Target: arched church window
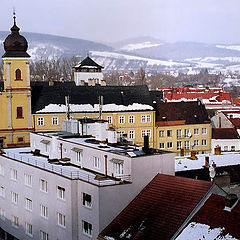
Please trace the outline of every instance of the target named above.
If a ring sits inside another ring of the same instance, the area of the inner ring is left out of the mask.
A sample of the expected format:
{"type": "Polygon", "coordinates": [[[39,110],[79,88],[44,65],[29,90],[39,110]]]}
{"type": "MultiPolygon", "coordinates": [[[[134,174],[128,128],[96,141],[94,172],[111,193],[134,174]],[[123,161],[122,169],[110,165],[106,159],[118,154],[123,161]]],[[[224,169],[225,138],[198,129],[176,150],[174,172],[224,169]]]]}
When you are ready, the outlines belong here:
{"type": "Polygon", "coordinates": [[[22,75],[21,77],[22,73],[21,75],[21,70],[19,69],[18,68],[15,72],[15,80],[22,80],[22,75]]]}

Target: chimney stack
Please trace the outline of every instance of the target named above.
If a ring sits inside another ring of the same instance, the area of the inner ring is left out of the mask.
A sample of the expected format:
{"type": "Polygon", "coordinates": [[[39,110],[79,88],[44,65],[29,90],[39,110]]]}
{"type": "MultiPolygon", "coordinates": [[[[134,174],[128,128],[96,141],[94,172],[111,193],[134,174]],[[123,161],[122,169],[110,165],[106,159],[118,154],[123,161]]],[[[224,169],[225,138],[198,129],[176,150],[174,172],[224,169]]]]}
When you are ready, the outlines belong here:
{"type": "Polygon", "coordinates": [[[205,156],[205,167],[209,167],[209,156],[205,156]]]}
{"type": "Polygon", "coordinates": [[[183,158],[184,154],[184,149],[182,147],[180,151],[180,156],[182,156],[183,158]]]}
{"type": "Polygon", "coordinates": [[[214,148],[214,154],[217,155],[221,155],[221,148],[222,147],[218,146],[214,148]]]}
{"type": "Polygon", "coordinates": [[[195,151],[191,151],[191,157],[190,158],[194,160],[197,159],[196,154],[196,152],[195,151]]]}
{"type": "Polygon", "coordinates": [[[144,145],[143,150],[146,154],[149,153],[149,137],[150,136],[146,135],[144,137],[144,145]]]}

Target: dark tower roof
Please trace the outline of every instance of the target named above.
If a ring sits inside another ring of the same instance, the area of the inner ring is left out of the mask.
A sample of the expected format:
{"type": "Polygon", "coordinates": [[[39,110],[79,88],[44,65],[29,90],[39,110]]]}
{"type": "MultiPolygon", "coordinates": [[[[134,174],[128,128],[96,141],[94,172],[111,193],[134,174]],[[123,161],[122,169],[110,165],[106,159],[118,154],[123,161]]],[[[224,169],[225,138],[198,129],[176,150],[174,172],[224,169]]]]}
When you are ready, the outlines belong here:
{"type": "Polygon", "coordinates": [[[30,55],[26,52],[28,48],[28,44],[27,40],[23,36],[19,34],[20,28],[16,25],[16,21],[15,12],[13,17],[14,21],[14,24],[11,29],[11,34],[8,35],[4,42],[4,48],[5,52],[3,56],[1,57],[30,57],[30,55]]]}
{"type": "Polygon", "coordinates": [[[88,56],[87,56],[82,62],[74,67],[76,69],[87,68],[91,67],[94,68],[98,68],[102,69],[103,67],[98,64],[88,56]]]}

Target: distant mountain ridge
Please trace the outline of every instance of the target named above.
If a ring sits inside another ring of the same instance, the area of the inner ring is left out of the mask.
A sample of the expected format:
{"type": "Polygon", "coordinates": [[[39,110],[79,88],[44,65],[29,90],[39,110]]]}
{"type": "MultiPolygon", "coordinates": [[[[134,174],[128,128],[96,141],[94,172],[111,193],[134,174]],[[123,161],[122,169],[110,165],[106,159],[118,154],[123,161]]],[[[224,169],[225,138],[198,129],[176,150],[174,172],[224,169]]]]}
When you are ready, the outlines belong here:
{"type": "MultiPolygon", "coordinates": [[[[114,71],[116,70],[127,71],[131,70],[136,71],[141,66],[150,71],[177,69],[180,71],[186,72],[190,65],[197,69],[205,68],[223,70],[221,69],[240,71],[240,44],[210,44],[190,42],[184,42],[168,43],[158,39],[150,37],[142,37],[129,39],[109,44],[104,44],[86,40],[45,34],[21,32],[28,40],[29,44],[28,52],[33,60],[43,58],[51,59],[57,57],[64,57],[79,56],[82,60],[89,52],[92,58],[105,67],[104,71],[114,71]]],[[[0,31],[0,53],[2,56],[4,51],[2,44],[9,32],[5,31],[0,31]]]]}

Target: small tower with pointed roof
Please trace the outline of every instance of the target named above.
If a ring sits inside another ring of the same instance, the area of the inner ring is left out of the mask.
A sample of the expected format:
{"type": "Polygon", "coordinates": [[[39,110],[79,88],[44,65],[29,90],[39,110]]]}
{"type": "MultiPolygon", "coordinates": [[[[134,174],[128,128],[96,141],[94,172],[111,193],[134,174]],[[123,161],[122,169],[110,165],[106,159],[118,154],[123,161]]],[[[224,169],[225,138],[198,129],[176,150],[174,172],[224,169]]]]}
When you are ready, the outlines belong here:
{"type": "Polygon", "coordinates": [[[0,96],[3,99],[0,99],[0,112],[5,114],[4,115],[0,122],[0,135],[1,133],[1,129],[5,129],[7,133],[5,138],[8,146],[12,146],[23,145],[29,141],[29,132],[32,131],[31,100],[30,73],[29,62],[30,56],[27,52],[28,47],[28,43],[24,36],[19,33],[20,29],[16,23],[16,16],[14,11],[13,16],[13,25],[11,29],[11,33],[7,36],[4,42],[4,48],[5,52],[2,58],[3,62],[4,78],[4,85],[3,90],[4,90],[0,96]]]}
{"type": "Polygon", "coordinates": [[[83,60],[83,61],[74,67],[74,80],[77,86],[81,86],[85,85],[92,86],[98,85],[105,86],[106,84],[104,80],[103,79],[103,75],[102,71],[103,67],[98,64],[92,59],[88,56],[83,60]]]}

